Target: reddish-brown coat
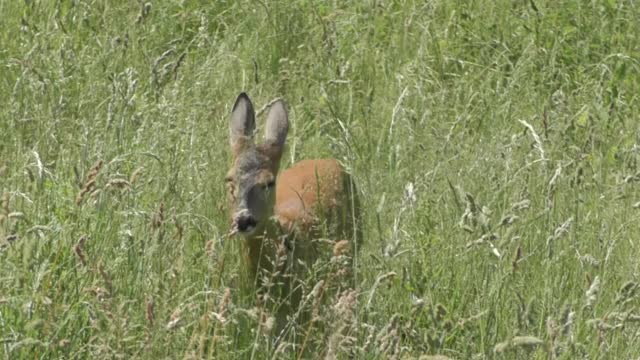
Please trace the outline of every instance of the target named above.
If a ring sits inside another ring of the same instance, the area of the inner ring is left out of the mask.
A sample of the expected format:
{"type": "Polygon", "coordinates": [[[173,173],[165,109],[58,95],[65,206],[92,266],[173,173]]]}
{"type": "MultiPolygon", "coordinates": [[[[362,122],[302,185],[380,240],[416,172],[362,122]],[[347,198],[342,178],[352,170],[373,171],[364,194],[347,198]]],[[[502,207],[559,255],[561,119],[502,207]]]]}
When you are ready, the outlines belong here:
{"type": "Polygon", "coordinates": [[[319,159],[315,160],[304,160],[299,162],[279,175],[276,187],[276,194],[275,215],[282,228],[290,231],[296,227],[306,231],[321,215],[319,211],[326,212],[336,208],[348,199],[344,199],[345,191],[344,187],[345,173],[343,168],[336,159],[319,159]]]}
{"type": "Polygon", "coordinates": [[[290,239],[295,237],[297,258],[304,261],[312,261],[317,255],[316,246],[312,243],[318,234],[315,228],[325,220],[333,230],[333,235],[351,237],[354,230],[351,201],[358,198],[352,199],[348,181],[349,177],[340,163],[334,159],[316,159],[314,160],[302,160],[279,174],[276,187],[276,201],[274,207],[274,216],[277,220],[277,227],[267,227],[266,232],[247,239],[247,248],[246,257],[253,275],[258,268],[271,269],[270,265],[277,251],[276,247],[281,247],[286,245],[281,243],[281,235],[288,235],[290,239]],[[272,240],[265,243],[264,237],[272,240]]]}

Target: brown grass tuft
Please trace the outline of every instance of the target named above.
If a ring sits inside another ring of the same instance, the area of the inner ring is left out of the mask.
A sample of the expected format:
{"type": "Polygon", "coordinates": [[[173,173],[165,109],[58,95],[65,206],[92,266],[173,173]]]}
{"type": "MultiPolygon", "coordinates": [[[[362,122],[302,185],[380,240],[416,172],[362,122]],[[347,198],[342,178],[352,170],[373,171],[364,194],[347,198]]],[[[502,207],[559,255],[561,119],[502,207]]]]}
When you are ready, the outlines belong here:
{"type": "Polygon", "coordinates": [[[153,326],[154,322],[154,302],[153,297],[149,296],[148,296],[146,300],[146,310],[145,317],[149,325],[149,326],[153,326]]]}
{"type": "Polygon", "coordinates": [[[76,197],[75,202],[77,206],[81,205],[85,195],[91,191],[95,190],[96,186],[96,179],[98,175],[104,164],[103,160],[99,160],[90,170],[87,176],[87,178],[82,188],[76,197]]]}
{"type": "Polygon", "coordinates": [[[83,266],[87,266],[87,264],[86,257],[84,253],[84,245],[86,241],[87,237],[86,235],[82,235],[76,244],[73,248],[74,252],[79,259],[83,266]]]}
{"type": "Polygon", "coordinates": [[[164,210],[164,202],[161,202],[159,206],[158,210],[154,215],[152,219],[152,223],[151,224],[153,229],[157,229],[161,227],[163,224],[165,219],[164,210]]]}

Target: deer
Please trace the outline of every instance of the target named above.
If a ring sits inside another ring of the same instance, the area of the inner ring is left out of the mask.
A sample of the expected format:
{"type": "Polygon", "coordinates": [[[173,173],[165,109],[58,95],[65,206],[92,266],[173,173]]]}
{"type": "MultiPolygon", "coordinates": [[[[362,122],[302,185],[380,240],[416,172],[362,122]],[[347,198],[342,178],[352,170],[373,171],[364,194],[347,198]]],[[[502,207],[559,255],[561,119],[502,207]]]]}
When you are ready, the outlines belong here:
{"type": "MultiPolygon", "coordinates": [[[[301,160],[280,173],[279,171],[289,127],[287,104],[280,98],[271,102],[264,125],[264,135],[262,141],[255,142],[256,118],[253,105],[248,95],[243,92],[238,95],[232,109],[229,124],[229,136],[231,152],[231,167],[225,178],[231,219],[231,234],[241,238],[244,262],[250,275],[258,284],[261,273],[276,273],[293,280],[304,268],[308,268],[323,254],[322,237],[330,236],[334,254],[344,252],[353,254],[356,240],[359,235],[359,209],[357,193],[352,179],[340,162],[334,158],[301,160]]],[[[300,300],[300,291],[295,291],[295,281],[289,280],[283,294],[294,308],[300,300]]]]}

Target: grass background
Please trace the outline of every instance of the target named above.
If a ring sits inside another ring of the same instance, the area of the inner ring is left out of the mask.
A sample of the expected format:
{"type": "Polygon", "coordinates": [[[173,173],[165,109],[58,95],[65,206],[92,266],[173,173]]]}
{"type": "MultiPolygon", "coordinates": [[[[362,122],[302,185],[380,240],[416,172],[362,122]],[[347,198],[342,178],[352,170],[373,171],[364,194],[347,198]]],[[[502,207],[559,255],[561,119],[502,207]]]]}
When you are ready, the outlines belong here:
{"type": "Polygon", "coordinates": [[[632,358],[640,356],[638,279],[639,133],[640,7],[633,1],[305,1],[24,1],[0,1],[0,192],[0,354],[5,358],[298,358],[300,345],[276,346],[251,312],[256,300],[237,286],[241,266],[238,243],[224,238],[228,230],[223,180],[229,161],[227,117],[237,93],[248,90],[258,109],[278,95],[288,100],[292,125],[284,161],[330,156],[340,159],[357,180],[363,205],[364,245],[358,254],[357,301],[344,337],[334,338],[337,308],[332,299],[322,305],[318,325],[307,333],[312,350],[304,357],[411,358],[438,354],[457,359],[482,358],[632,358]],[[75,203],[94,165],[103,162],[92,189],[75,203]],[[215,320],[223,306],[226,322],[215,320]]]}

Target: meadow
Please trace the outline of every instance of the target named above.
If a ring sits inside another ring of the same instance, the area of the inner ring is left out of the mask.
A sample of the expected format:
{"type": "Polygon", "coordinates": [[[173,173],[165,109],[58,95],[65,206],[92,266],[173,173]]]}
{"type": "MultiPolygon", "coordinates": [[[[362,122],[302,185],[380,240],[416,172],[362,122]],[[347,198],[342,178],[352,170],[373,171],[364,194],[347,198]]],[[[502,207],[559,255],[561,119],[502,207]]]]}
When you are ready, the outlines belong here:
{"type": "Polygon", "coordinates": [[[215,359],[312,358],[337,359],[628,359],[640,357],[640,98],[640,6],[632,0],[324,1],[191,1],[7,0],[0,3],[0,359],[215,359]],[[342,162],[357,183],[362,205],[362,241],[354,257],[356,287],[350,292],[320,294],[313,289],[331,272],[331,257],[320,260],[308,280],[307,305],[314,320],[278,339],[269,310],[260,308],[246,283],[238,238],[230,237],[224,178],[229,165],[228,120],[235,97],[246,90],[259,110],[278,96],[288,101],[291,126],[282,166],[307,158],[334,157],[342,162]]]}

